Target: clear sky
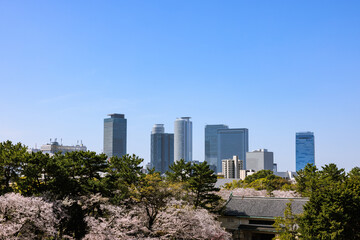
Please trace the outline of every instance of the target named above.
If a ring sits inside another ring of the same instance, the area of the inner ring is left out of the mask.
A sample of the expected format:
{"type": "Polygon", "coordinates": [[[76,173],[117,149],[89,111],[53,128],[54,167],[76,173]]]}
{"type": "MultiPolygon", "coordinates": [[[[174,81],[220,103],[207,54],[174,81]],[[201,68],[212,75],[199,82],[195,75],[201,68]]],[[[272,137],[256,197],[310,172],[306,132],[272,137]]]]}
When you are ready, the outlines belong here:
{"type": "Polygon", "coordinates": [[[128,121],[128,153],[135,153],[149,162],[150,158],[150,131],[154,123],[164,123],[166,132],[173,132],[174,121],[177,117],[190,116],[193,122],[194,159],[204,160],[204,124],[226,124],[234,128],[248,128],[250,150],[266,148],[273,152],[279,170],[295,170],[295,131],[313,131],[315,135],[316,164],[320,166],[332,162],[347,170],[360,165],[360,1],[275,1],[199,1],[161,1],[153,0],[135,1],[24,1],[2,0],[0,7],[0,141],[11,140],[32,147],[48,143],[50,138],[62,139],[64,145],[73,145],[79,139],[91,150],[101,153],[103,146],[103,119],[110,113],[124,113],[128,121]]]}

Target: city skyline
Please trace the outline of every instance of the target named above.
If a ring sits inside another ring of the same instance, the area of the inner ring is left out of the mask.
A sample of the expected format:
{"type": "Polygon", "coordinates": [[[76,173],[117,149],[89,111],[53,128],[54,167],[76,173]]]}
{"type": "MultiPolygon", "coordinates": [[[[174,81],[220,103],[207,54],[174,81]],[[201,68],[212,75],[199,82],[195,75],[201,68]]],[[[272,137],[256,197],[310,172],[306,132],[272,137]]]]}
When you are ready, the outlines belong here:
{"type": "Polygon", "coordinates": [[[170,2],[126,1],[90,2],[81,0],[74,2],[53,2],[43,1],[35,3],[20,1],[0,1],[0,27],[2,34],[0,41],[0,141],[20,142],[30,147],[47,143],[49,138],[56,137],[71,145],[81,138],[88,149],[99,153],[103,151],[103,118],[109,113],[125,113],[127,120],[127,153],[135,154],[144,159],[145,164],[150,162],[150,139],[149,134],[154,123],[164,123],[168,132],[174,132],[174,118],[191,115],[193,123],[193,160],[204,160],[204,126],[210,124],[222,124],[249,129],[249,151],[264,148],[272,151],[279,171],[295,170],[295,150],[294,138],[295,132],[308,131],[316,133],[316,165],[320,167],[333,162],[347,171],[360,164],[356,153],[360,131],[360,45],[359,16],[360,1],[337,2],[307,1],[296,2],[282,1],[192,1],[170,2]],[[340,141],[333,141],[335,135],[340,141]]]}

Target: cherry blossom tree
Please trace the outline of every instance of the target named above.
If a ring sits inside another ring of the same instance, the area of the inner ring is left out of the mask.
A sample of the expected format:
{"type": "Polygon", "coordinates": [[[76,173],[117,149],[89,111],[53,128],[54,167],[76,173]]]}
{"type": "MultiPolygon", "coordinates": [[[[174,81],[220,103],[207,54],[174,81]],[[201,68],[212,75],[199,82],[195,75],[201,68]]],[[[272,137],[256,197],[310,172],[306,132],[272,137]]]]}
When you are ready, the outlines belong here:
{"type": "Polygon", "coordinates": [[[58,224],[58,220],[55,215],[53,209],[53,204],[46,202],[40,198],[36,197],[24,197],[19,194],[9,193],[0,197],[0,239],[31,239],[40,238],[44,239],[53,237],[57,235],[56,225],[58,224]]]}
{"type": "MultiPolygon", "coordinates": [[[[254,197],[268,197],[269,195],[267,190],[256,190],[253,188],[236,188],[231,190],[223,189],[218,193],[223,199],[227,200],[231,193],[233,196],[254,197]]],[[[273,192],[272,190],[272,197],[290,198],[293,197],[300,197],[301,195],[295,191],[294,191],[293,191],[274,190],[273,192]]]]}

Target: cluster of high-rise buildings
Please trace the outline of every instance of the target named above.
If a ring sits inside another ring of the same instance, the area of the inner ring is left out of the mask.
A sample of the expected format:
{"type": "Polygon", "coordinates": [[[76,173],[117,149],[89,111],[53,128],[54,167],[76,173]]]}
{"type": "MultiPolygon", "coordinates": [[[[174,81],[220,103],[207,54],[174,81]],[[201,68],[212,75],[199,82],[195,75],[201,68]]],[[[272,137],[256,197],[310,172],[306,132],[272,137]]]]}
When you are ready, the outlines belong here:
{"type": "MultiPolygon", "coordinates": [[[[274,154],[266,149],[260,149],[249,152],[249,132],[247,128],[229,128],[229,126],[223,124],[205,125],[205,160],[216,173],[221,174],[226,178],[243,178],[247,175],[260,170],[271,170],[277,173],[277,165],[274,161],[274,154]]],[[[148,166],[164,174],[174,162],[183,159],[187,162],[199,162],[193,160],[192,133],[192,122],[190,117],[180,117],[175,120],[174,125],[174,133],[165,133],[164,124],[155,124],[152,129],[151,134],[151,159],[148,166]]],[[[127,120],[124,114],[115,114],[108,114],[109,118],[104,118],[104,127],[103,152],[110,158],[113,156],[121,157],[127,153],[127,120]]],[[[309,163],[315,164],[314,132],[296,132],[296,172],[302,169],[309,163]]],[[[50,138],[50,143],[42,145],[40,149],[30,149],[31,152],[41,151],[45,153],[54,154],[61,151],[63,153],[74,151],[85,151],[88,149],[82,143],[70,146],[66,146],[58,142],[56,138],[53,142],[50,138]]]]}
{"type": "MultiPolygon", "coordinates": [[[[213,170],[218,173],[222,173],[224,176],[237,178],[241,175],[246,175],[246,171],[251,172],[258,171],[264,169],[277,171],[277,165],[274,161],[273,153],[265,149],[261,149],[249,152],[249,134],[247,128],[230,128],[225,124],[205,125],[205,159],[213,170]]],[[[193,158],[192,135],[192,123],[189,117],[182,117],[176,119],[174,123],[174,133],[166,133],[163,124],[155,124],[152,129],[151,134],[151,154],[150,167],[162,173],[166,172],[171,164],[183,158],[187,162],[194,162],[193,158]]],[[[109,114],[110,118],[104,119],[104,152],[108,157],[117,156],[121,157],[126,154],[127,121],[124,114],[109,114]]],[[[298,132],[296,135],[296,171],[304,168],[307,163],[311,163],[315,164],[314,135],[312,132],[298,132]]]]}

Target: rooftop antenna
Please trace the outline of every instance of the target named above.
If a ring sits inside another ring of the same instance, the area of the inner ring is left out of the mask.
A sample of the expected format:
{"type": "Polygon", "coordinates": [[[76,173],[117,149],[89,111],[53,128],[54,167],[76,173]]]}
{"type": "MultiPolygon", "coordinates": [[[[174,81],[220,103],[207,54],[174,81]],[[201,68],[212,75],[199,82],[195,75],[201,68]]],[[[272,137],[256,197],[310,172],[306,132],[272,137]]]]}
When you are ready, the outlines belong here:
{"type": "Polygon", "coordinates": [[[61,146],[62,144],[62,137],[61,139],[61,146]]]}
{"type": "Polygon", "coordinates": [[[52,140],[50,137],[50,143],[51,145],[51,140],[52,140]]]}

